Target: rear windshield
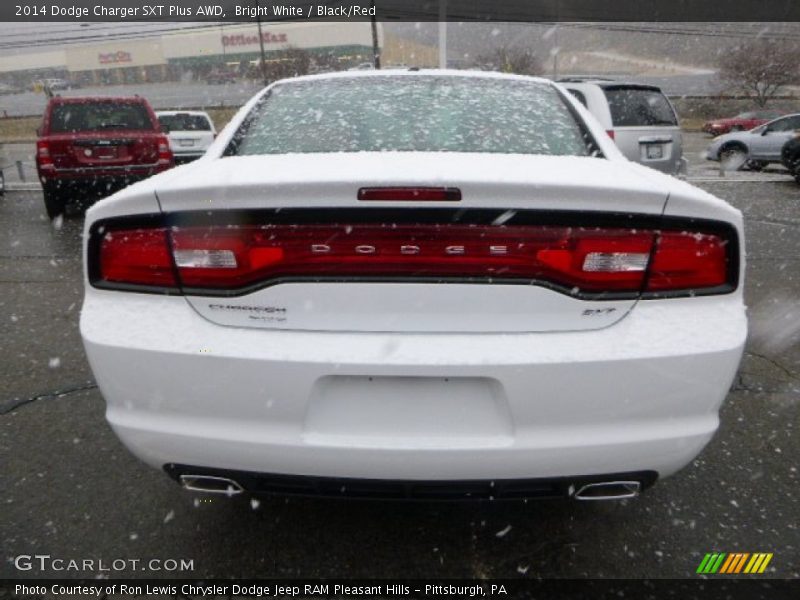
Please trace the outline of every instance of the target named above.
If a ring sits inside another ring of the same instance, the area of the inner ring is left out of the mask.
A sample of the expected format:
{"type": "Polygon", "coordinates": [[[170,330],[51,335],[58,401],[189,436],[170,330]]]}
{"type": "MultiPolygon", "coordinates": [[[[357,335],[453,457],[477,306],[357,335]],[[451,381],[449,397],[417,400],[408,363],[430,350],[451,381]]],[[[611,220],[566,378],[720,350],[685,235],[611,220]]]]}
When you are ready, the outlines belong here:
{"type": "Polygon", "coordinates": [[[542,154],[547,155],[589,155],[593,150],[592,140],[584,132],[556,90],[544,83],[508,80],[426,76],[345,78],[284,83],[273,88],[256,107],[236,135],[226,154],[248,155],[294,153],[408,151],[542,154]]]}
{"type": "Polygon", "coordinates": [[[619,88],[606,88],[604,91],[608,100],[613,126],[677,126],[677,118],[671,106],[663,94],[656,90],[637,88],[619,88]]]}
{"type": "Polygon", "coordinates": [[[50,118],[50,133],[61,133],[112,130],[153,130],[154,126],[144,105],[136,103],[88,102],[86,103],[74,103],[58,104],[54,106],[50,118]]]}
{"type": "Polygon", "coordinates": [[[208,119],[201,115],[178,114],[174,115],[159,115],[158,119],[165,132],[174,131],[211,131],[211,125],[208,119]]]}

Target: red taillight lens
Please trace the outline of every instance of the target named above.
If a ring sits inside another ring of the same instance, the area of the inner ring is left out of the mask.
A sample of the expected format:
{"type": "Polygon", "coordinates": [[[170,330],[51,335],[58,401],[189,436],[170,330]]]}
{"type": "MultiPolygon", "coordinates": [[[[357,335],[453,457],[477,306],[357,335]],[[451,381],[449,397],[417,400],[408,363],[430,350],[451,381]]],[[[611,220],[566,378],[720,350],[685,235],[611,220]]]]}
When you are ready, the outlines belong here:
{"type": "Polygon", "coordinates": [[[646,290],[656,292],[670,290],[709,288],[724,285],[728,280],[727,241],[718,235],[684,232],[662,232],[659,236],[654,256],[651,263],[649,277],[646,290]]]}
{"type": "Polygon", "coordinates": [[[607,135],[613,140],[615,140],[615,132],[612,128],[612,130],[606,130],[607,135]]]}
{"type": "Polygon", "coordinates": [[[242,291],[285,281],[359,280],[458,281],[545,284],[571,294],[617,294],[659,296],[667,292],[690,293],[706,290],[716,293],[736,289],[734,233],[698,233],[617,227],[579,227],[445,223],[271,224],[259,225],[226,225],[112,229],[93,234],[90,255],[90,277],[99,287],[142,286],[196,294],[242,291]]]}
{"type": "Polygon", "coordinates": [[[172,166],[174,163],[174,157],[169,145],[169,139],[165,136],[160,136],[158,139],[158,163],[163,166],[172,166]]]}
{"type": "Polygon", "coordinates": [[[166,287],[176,287],[166,230],[158,227],[158,229],[135,229],[110,231],[104,234],[100,242],[98,279],[103,282],[166,287]]]}
{"type": "Polygon", "coordinates": [[[49,167],[53,165],[53,162],[48,143],[40,139],[37,143],[37,160],[39,167],[49,167]]]}
{"type": "Polygon", "coordinates": [[[586,292],[613,291],[635,292],[641,288],[654,235],[650,233],[636,233],[623,229],[589,229],[554,227],[481,226],[453,224],[387,225],[288,225],[179,228],[171,233],[175,255],[182,285],[193,288],[232,289],[283,278],[340,278],[344,277],[411,278],[451,278],[544,281],[586,292]]]}

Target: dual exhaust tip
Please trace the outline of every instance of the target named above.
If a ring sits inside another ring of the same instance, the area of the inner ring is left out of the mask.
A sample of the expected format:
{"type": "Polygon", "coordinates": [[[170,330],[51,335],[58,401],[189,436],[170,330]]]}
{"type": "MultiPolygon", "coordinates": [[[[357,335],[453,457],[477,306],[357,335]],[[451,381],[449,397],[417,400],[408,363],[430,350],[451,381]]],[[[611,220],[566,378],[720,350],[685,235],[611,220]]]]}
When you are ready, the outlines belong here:
{"type": "Polygon", "coordinates": [[[619,500],[633,498],[637,497],[641,491],[641,482],[637,481],[610,481],[608,482],[597,482],[584,485],[571,495],[573,499],[584,501],[615,500],[619,500]]]}
{"type": "MultiPolygon", "coordinates": [[[[584,501],[619,500],[637,497],[641,491],[641,481],[609,481],[591,483],[582,485],[576,492],[571,485],[569,492],[570,497],[577,500],[584,501]]],[[[230,497],[244,493],[244,487],[234,480],[224,477],[204,475],[183,474],[178,478],[183,488],[190,491],[225,495],[230,497]]]]}
{"type": "Polygon", "coordinates": [[[203,475],[182,474],[179,478],[180,483],[183,488],[190,491],[208,493],[220,494],[230,496],[238,495],[244,492],[244,488],[237,482],[229,478],[215,476],[203,475]]]}

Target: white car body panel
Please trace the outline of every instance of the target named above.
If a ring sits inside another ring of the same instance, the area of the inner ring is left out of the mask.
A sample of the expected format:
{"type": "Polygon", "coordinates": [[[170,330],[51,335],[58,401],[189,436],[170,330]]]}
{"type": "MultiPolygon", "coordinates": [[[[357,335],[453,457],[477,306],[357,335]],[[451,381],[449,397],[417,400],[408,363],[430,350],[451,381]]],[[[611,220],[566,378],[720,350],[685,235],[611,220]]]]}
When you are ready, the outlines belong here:
{"type": "Polygon", "coordinates": [[[107,419],[128,448],[155,468],[172,463],[289,474],[388,479],[432,479],[542,477],[652,469],[665,477],[689,463],[710,439],[718,425],[718,410],[734,377],[746,337],[746,321],[740,298],[688,298],[665,303],[645,302],[616,326],[597,331],[537,334],[488,334],[482,335],[282,332],[219,327],[188,310],[183,298],[131,295],[88,289],[80,326],[90,363],[108,404],[107,419]],[[326,401],[342,403],[339,389],[326,396],[324,387],[337,377],[351,387],[358,377],[362,393],[352,395],[346,418],[325,406],[326,401]],[[408,383],[438,385],[444,405],[415,403],[412,388],[396,384],[399,378],[410,378],[408,383]],[[464,380],[481,381],[486,394],[453,413],[453,401],[463,397],[464,380]],[[413,426],[423,420],[429,423],[417,432],[413,426]]]}
{"type": "MultiPolygon", "coordinates": [[[[89,360],[107,404],[107,419],[130,451],[155,468],[176,464],[277,474],[393,480],[480,480],[577,476],[643,471],[669,476],[690,462],[709,441],[718,427],[718,412],[736,372],[748,331],[742,296],[744,261],[742,215],[728,204],[681,181],[624,160],[595,120],[586,121],[608,158],[396,153],[219,157],[255,98],[237,114],[201,160],[133,185],[87,211],[86,235],[95,221],[115,216],[178,211],[297,207],[366,207],[355,198],[358,187],[373,185],[454,185],[464,192],[458,207],[619,212],[722,220],[736,228],[741,248],[739,286],[729,294],[695,297],[593,302],[534,286],[373,283],[275,285],[241,297],[224,299],[224,303],[286,303],[298,312],[295,322],[246,325],[239,316],[220,314],[207,306],[220,299],[129,293],[97,289],[87,281],[80,328],[89,360]],[[597,305],[619,309],[592,322],[576,314],[597,305]]],[[[452,206],[451,202],[402,202],[402,208],[452,206]]],[[[347,73],[320,77],[370,77],[375,73],[347,73]]],[[[397,202],[369,202],[369,207],[399,207],[397,202]]],[[[453,76],[503,77],[456,72],[453,76]]],[[[570,100],[583,117],[588,113],[576,101],[570,100]]]]}

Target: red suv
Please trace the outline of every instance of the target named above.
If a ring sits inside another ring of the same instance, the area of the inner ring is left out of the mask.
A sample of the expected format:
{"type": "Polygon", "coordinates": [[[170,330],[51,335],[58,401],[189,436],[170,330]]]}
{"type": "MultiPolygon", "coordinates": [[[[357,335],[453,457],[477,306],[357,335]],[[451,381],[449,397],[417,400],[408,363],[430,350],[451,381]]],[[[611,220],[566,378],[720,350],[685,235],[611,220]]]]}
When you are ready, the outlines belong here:
{"type": "Polygon", "coordinates": [[[39,177],[43,187],[45,207],[51,219],[64,212],[68,200],[107,195],[131,183],[172,167],[174,163],[167,136],[162,133],[153,109],[145,99],[138,97],[56,97],[51,99],[45,111],[42,125],[38,131],[36,159],[39,177]]]}

